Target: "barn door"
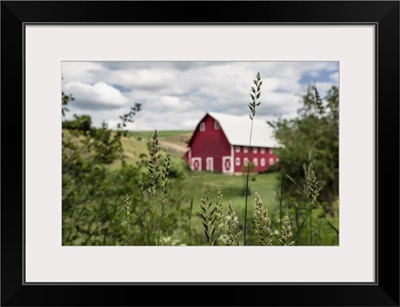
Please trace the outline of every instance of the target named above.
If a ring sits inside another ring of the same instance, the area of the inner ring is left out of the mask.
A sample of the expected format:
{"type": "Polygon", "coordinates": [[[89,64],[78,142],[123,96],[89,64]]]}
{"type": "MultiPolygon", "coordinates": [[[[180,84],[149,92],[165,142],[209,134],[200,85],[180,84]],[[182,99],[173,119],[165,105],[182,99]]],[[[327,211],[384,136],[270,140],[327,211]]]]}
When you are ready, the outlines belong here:
{"type": "Polygon", "coordinates": [[[229,156],[225,157],[222,157],[222,169],[223,173],[233,173],[233,167],[232,158],[229,156]]]}
{"type": "Polygon", "coordinates": [[[201,163],[201,158],[192,158],[191,161],[191,169],[197,171],[201,171],[202,168],[201,163]]]}
{"type": "Polygon", "coordinates": [[[213,171],[213,157],[207,157],[206,160],[206,170],[209,171],[213,171]]]}

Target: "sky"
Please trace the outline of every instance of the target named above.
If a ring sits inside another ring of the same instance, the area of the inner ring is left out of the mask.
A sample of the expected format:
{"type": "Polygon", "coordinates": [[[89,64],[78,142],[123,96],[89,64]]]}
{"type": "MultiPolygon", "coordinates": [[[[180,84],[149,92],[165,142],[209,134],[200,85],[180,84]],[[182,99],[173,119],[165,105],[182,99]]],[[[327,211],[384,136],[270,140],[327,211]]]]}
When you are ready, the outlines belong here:
{"type": "Polygon", "coordinates": [[[339,70],[339,62],[187,62],[183,61],[171,62],[133,62],[62,62],[62,90],[67,94],[72,94],[75,99],[69,103],[66,119],[71,119],[75,115],[91,115],[93,125],[98,126],[104,121],[111,128],[115,128],[119,121],[119,116],[127,113],[135,103],[142,103],[142,110],[136,114],[134,123],[129,123],[127,128],[131,130],[193,130],[206,112],[219,112],[248,117],[249,111],[247,106],[251,101],[249,93],[256,75],[260,73],[263,83],[261,89],[261,105],[257,107],[256,118],[271,121],[281,118],[294,118],[301,105],[301,95],[305,93],[309,84],[315,84],[323,99],[332,86],[338,86],[339,70]]]}

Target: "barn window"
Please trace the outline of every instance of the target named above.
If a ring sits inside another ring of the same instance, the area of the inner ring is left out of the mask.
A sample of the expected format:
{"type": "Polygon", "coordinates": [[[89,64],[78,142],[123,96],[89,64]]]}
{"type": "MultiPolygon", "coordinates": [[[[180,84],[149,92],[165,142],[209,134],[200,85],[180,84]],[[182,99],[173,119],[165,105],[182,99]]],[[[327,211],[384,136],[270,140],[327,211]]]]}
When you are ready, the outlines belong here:
{"type": "Polygon", "coordinates": [[[238,157],[236,157],[235,162],[236,166],[240,166],[240,158],[238,157]]]}
{"type": "Polygon", "coordinates": [[[200,130],[201,132],[205,131],[205,124],[206,123],[202,122],[200,124],[200,130]]]}
{"type": "Polygon", "coordinates": [[[274,165],[274,161],[275,162],[273,158],[270,158],[269,161],[269,165],[274,165]]]}
{"type": "Polygon", "coordinates": [[[248,152],[248,147],[243,147],[243,152],[246,153],[248,152]]]}
{"type": "Polygon", "coordinates": [[[265,165],[265,158],[261,158],[260,162],[262,167],[266,166],[265,165]]]}
{"type": "Polygon", "coordinates": [[[258,152],[258,148],[257,147],[253,147],[253,153],[257,153],[258,152]]]}
{"type": "Polygon", "coordinates": [[[235,146],[235,150],[237,154],[238,153],[240,152],[240,146],[235,146]]]}
{"type": "Polygon", "coordinates": [[[243,165],[247,165],[249,161],[248,158],[244,157],[246,158],[243,158],[243,165]]]}
{"type": "Polygon", "coordinates": [[[258,158],[253,158],[253,162],[256,167],[258,164],[258,158]]]}
{"type": "Polygon", "coordinates": [[[265,152],[265,148],[261,148],[260,150],[261,154],[264,154],[265,152]]]}
{"type": "Polygon", "coordinates": [[[216,122],[215,120],[214,125],[215,130],[219,130],[220,128],[220,126],[217,120],[216,122]]]}
{"type": "Polygon", "coordinates": [[[271,154],[273,153],[271,147],[269,150],[270,155],[271,154]]]}

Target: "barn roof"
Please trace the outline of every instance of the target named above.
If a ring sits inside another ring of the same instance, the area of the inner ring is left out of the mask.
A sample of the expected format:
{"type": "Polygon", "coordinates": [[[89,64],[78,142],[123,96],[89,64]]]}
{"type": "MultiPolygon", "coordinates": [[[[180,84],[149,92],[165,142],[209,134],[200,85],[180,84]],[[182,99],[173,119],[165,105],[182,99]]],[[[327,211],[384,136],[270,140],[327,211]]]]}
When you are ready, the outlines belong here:
{"type": "MultiPolygon", "coordinates": [[[[249,142],[251,125],[251,120],[248,115],[244,116],[238,116],[227,114],[213,112],[209,112],[208,115],[218,121],[228,140],[231,145],[248,146],[249,142]]],[[[257,115],[254,119],[251,143],[252,146],[261,147],[268,147],[275,148],[279,146],[273,135],[273,129],[266,121],[257,119],[257,115]]]]}

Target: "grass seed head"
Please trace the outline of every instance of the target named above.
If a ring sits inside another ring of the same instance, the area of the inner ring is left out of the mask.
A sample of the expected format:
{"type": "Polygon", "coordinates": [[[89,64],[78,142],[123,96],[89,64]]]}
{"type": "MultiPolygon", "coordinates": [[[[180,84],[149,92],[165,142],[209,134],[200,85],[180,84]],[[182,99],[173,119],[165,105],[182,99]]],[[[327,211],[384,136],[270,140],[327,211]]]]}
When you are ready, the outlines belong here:
{"type": "Polygon", "coordinates": [[[293,235],[292,230],[290,218],[288,209],[286,209],[285,215],[283,219],[283,223],[281,232],[281,236],[280,241],[282,244],[282,245],[287,246],[293,245],[295,243],[292,240],[293,235]]]}
{"type": "Polygon", "coordinates": [[[272,245],[273,237],[273,233],[271,227],[271,221],[269,217],[268,210],[263,207],[263,203],[261,198],[258,192],[256,192],[254,201],[255,207],[255,215],[256,233],[258,245],[259,244],[263,246],[268,246],[272,245]]]}

